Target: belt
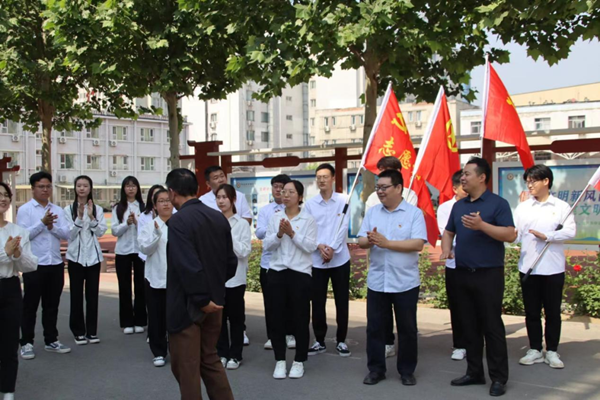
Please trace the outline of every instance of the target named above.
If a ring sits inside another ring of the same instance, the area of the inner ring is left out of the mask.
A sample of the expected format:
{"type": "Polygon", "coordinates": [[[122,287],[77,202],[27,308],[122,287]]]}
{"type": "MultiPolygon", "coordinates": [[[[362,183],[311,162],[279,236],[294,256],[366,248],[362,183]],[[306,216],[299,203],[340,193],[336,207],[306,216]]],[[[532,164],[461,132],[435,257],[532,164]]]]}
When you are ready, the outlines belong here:
{"type": "Polygon", "coordinates": [[[505,268],[501,266],[497,267],[491,267],[475,268],[463,266],[456,266],[456,270],[457,269],[463,270],[468,272],[473,273],[480,271],[487,271],[496,269],[501,268],[505,268]]]}

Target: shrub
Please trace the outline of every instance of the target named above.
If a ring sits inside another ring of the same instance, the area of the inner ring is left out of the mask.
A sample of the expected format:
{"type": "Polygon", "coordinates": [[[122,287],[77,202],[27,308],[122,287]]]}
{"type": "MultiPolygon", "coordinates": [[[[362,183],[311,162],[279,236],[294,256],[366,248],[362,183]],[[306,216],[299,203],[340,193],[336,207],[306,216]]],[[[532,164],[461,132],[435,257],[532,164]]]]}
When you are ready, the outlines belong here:
{"type": "Polygon", "coordinates": [[[261,267],[260,264],[262,253],[262,242],[258,240],[252,240],[252,250],[250,255],[248,264],[247,283],[246,290],[252,292],[261,292],[260,277],[260,271],[261,267]]]}

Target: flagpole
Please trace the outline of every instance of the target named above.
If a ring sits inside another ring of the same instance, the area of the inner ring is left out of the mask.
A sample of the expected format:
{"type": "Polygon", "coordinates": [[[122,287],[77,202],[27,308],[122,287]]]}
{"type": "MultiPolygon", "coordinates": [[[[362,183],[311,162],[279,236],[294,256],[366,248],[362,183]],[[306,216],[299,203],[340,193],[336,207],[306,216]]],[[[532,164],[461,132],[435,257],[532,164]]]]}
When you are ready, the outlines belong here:
{"type": "Polygon", "coordinates": [[[484,94],[483,103],[483,109],[482,114],[483,116],[481,125],[480,136],[480,140],[481,158],[483,158],[483,151],[486,123],[487,111],[489,95],[489,80],[490,82],[489,56],[487,53],[485,57],[486,63],[484,77],[484,83],[483,96],[484,94]]]}
{"type": "MultiPolygon", "coordinates": [[[[569,211],[558,226],[556,227],[555,231],[558,231],[562,229],[564,224],[568,218],[574,211],[577,206],[583,198],[588,189],[593,185],[588,182],[588,183],[575,202],[571,207],[569,211]]],[[[522,282],[526,282],[527,279],[530,275],[534,269],[539,263],[541,259],[549,247],[551,243],[547,242],[537,257],[532,265],[526,273],[522,279],[522,282]]]]}

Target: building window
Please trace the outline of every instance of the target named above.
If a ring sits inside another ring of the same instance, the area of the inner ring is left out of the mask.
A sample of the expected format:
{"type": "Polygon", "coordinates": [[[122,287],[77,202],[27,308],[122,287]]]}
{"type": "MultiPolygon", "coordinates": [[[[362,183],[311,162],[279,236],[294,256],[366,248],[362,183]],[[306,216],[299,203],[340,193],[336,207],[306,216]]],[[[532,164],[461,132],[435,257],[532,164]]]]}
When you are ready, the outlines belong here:
{"type": "Polygon", "coordinates": [[[255,114],[253,110],[247,110],[246,113],[246,120],[249,121],[254,121],[255,119],[255,114]]]}
{"type": "Polygon", "coordinates": [[[336,117],[331,117],[333,127],[334,126],[336,125],[336,117]]]}
{"type": "Polygon", "coordinates": [[[247,161],[252,162],[256,161],[255,160],[255,155],[253,154],[251,154],[247,156],[247,161]]]}
{"type": "Polygon", "coordinates": [[[411,122],[413,121],[413,113],[414,112],[410,111],[408,113],[408,121],[411,122]]]}
{"type": "Polygon", "coordinates": [[[171,139],[170,135],[170,131],[168,130],[166,130],[166,142],[169,143],[170,143],[171,139]]]}
{"type": "Polygon", "coordinates": [[[421,117],[422,113],[421,111],[416,111],[416,121],[419,122],[421,121],[421,117]]]}
{"type": "Polygon", "coordinates": [[[316,99],[311,99],[310,102],[310,106],[312,107],[316,107],[316,99]]]}
{"type": "Polygon", "coordinates": [[[60,154],[60,169],[75,169],[75,155],[73,154],[60,154]]]}
{"type": "Polygon", "coordinates": [[[158,108],[162,108],[162,99],[158,93],[152,93],[151,95],[151,99],[152,107],[158,108]]]}
{"type": "Polygon", "coordinates": [[[86,138],[93,139],[98,139],[99,137],[99,128],[85,128],[86,138]]]}
{"type": "Polygon", "coordinates": [[[212,123],[216,123],[217,121],[217,113],[212,113],[210,116],[210,122],[212,123]]]}
{"type": "Polygon", "coordinates": [[[292,140],[293,139],[293,135],[291,134],[286,134],[286,138],[289,140],[292,140]]]}
{"type": "Polygon", "coordinates": [[[253,141],[255,140],[255,131],[253,130],[248,130],[246,136],[246,140],[253,141]]]}
{"type": "Polygon", "coordinates": [[[479,135],[481,131],[481,127],[482,123],[481,121],[472,121],[470,127],[471,125],[471,134],[475,135],[479,135]]]}
{"type": "Polygon", "coordinates": [[[535,118],[535,130],[550,130],[550,126],[551,120],[550,118],[535,118]]]}
{"type": "Polygon", "coordinates": [[[286,96],[286,100],[287,102],[291,102],[292,100],[292,96],[286,96]]]}
{"type": "Polygon", "coordinates": [[[359,119],[361,126],[364,122],[364,115],[359,115],[359,119]]]}
{"type": "Polygon", "coordinates": [[[291,115],[286,115],[286,120],[291,121],[293,120],[293,116],[291,115]]]}
{"type": "Polygon", "coordinates": [[[309,145],[315,145],[315,136],[310,136],[309,141],[309,145]]]}
{"type": "Polygon", "coordinates": [[[86,155],[86,169],[91,170],[100,170],[101,168],[100,160],[100,156],[90,155],[86,155]]]}
{"type": "Polygon", "coordinates": [[[327,127],[329,126],[329,117],[324,117],[324,126],[327,127]]]}
{"type": "Polygon", "coordinates": [[[17,152],[4,152],[2,158],[9,157],[11,158],[11,160],[8,164],[7,167],[10,168],[15,167],[13,166],[19,165],[19,153],[17,152]]]}
{"type": "Polygon", "coordinates": [[[153,171],[155,170],[154,165],[154,157],[141,157],[141,171],[153,171]]]}
{"type": "Polygon", "coordinates": [[[248,101],[252,101],[253,91],[249,89],[247,89],[246,92],[246,100],[248,101]]]}
{"type": "Polygon", "coordinates": [[[212,134],[211,135],[211,141],[216,141],[217,139],[217,135],[218,134],[214,133],[212,134]]]}
{"type": "Polygon", "coordinates": [[[128,140],[128,131],[127,127],[123,126],[113,126],[112,133],[112,138],[113,140],[126,141],[128,140]]]}
{"type": "Polygon", "coordinates": [[[75,199],[75,191],[69,188],[61,188],[60,191],[60,199],[63,201],[74,201],[75,199]]]}
{"type": "Polygon", "coordinates": [[[585,128],[585,116],[569,116],[568,119],[568,128],[571,129],[576,129],[585,128]]]}
{"type": "Polygon", "coordinates": [[[8,120],[4,120],[1,124],[0,129],[0,133],[5,134],[9,133],[8,132],[8,120]]]}
{"type": "Polygon", "coordinates": [[[71,138],[75,137],[74,132],[69,130],[67,131],[59,131],[58,134],[61,137],[67,137],[71,138]]]}
{"type": "Polygon", "coordinates": [[[154,129],[148,128],[141,128],[140,131],[140,141],[145,142],[154,142],[154,129]]]}
{"type": "Polygon", "coordinates": [[[310,122],[311,126],[315,126],[315,118],[310,118],[310,122]]]}
{"type": "Polygon", "coordinates": [[[112,156],[112,169],[115,170],[123,170],[125,171],[129,169],[128,164],[128,156],[122,156],[114,155],[116,156],[112,156]]]}
{"type": "Polygon", "coordinates": [[[534,160],[539,161],[546,161],[551,160],[552,153],[551,152],[541,151],[537,151],[535,152],[534,153],[534,160]]]}
{"type": "Polygon", "coordinates": [[[316,82],[315,80],[311,80],[310,83],[310,89],[315,89],[316,87],[316,82]]]}
{"type": "Polygon", "coordinates": [[[265,131],[262,131],[261,134],[261,141],[264,142],[268,143],[269,141],[269,132],[265,131]]]}
{"type": "Polygon", "coordinates": [[[266,112],[261,112],[261,122],[264,123],[268,123],[269,121],[269,114],[266,112]]]}

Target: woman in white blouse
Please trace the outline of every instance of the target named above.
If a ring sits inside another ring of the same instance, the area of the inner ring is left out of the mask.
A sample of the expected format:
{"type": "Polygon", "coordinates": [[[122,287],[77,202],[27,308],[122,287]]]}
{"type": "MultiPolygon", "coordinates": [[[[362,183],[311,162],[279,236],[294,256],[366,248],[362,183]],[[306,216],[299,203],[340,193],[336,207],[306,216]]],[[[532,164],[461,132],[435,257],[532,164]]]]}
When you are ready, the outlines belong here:
{"type": "Polygon", "coordinates": [[[239,368],[242,360],[242,354],[244,342],[245,316],[245,303],[244,299],[248,267],[248,260],[251,250],[251,232],[249,223],[237,214],[236,205],[236,191],[234,187],[228,184],[223,184],[217,189],[216,198],[217,205],[230,224],[234,252],[238,259],[238,263],[235,276],[226,282],[225,304],[222,315],[222,322],[221,333],[217,345],[217,351],[224,367],[231,370],[239,368]]]}
{"type": "Polygon", "coordinates": [[[37,270],[38,259],[31,252],[28,231],[21,227],[5,220],[5,214],[10,206],[12,195],[11,189],[6,183],[0,182],[0,367],[0,395],[3,400],[13,400],[14,396],[18,367],[18,352],[21,320],[22,316],[22,302],[21,285],[18,274],[37,270]]]}
{"type": "Polygon", "coordinates": [[[70,318],[69,323],[76,344],[81,345],[100,342],[97,333],[100,266],[103,260],[102,251],[98,239],[103,236],[107,229],[102,207],[93,204],[93,183],[90,177],[81,175],[74,180],[74,189],[76,198],[73,204],[65,207],[65,217],[70,230],[67,253],[68,267],[70,286],[70,318]],[[84,299],[84,290],[86,306],[85,319],[83,305],[84,299]]]}
{"type": "Polygon", "coordinates": [[[112,216],[112,234],[118,238],[115,249],[116,257],[115,261],[119,290],[119,313],[120,325],[125,334],[143,333],[147,322],[147,315],[145,297],[144,272],[144,263],[138,256],[139,251],[137,230],[138,220],[141,211],[144,207],[139,181],[134,176],[128,176],[122,181],[120,201],[113,207],[112,216]],[[132,304],[132,268],[133,270],[134,299],[132,304]]]}
{"type": "Polygon", "coordinates": [[[158,367],[164,366],[168,348],[166,322],[166,291],[167,269],[166,249],[168,238],[168,229],[167,222],[173,214],[173,206],[169,200],[168,191],[163,188],[156,190],[152,199],[157,217],[143,228],[138,237],[141,253],[146,255],[145,271],[146,297],[148,312],[148,336],[150,348],[154,356],[153,364],[158,367]]]}
{"type": "MultiPolygon", "coordinates": [[[[144,228],[148,223],[153,221],[156,216],[156,212],[155,207],[153,200],[154,193],[159,189],[165,189],[162,185],[155,184],[148,191],[145,207],[143,211],[140,214],[137,225],[138,237],[138,246],[139,244],[139,239],[140,235],[144,228]]],[[[144,253],[140,251],[139,256],[145,263],[147,257],[144,253]]]]}
{"type": "Polygon", "coordinates": [[[317,249],[317,225],[312,216],[300,208],[304,192],[303,184],[295,179],[284,185],[282,192],[286,212],[274,214],[270,219],[263,248],[272,252],[268,273],[268,285],[271,292],[271,301],[272,313],[271,322],[273,326],[271,337],[276,361],[276,365],[273,376],[276,379],[285,379],[287,374],[286,360],[286,313],[291,311],[294,324],[294,333],[296,340],[296,354],[289,373],[289,378],[301,378],[304,374],[304,363],[307,359],[309,342],[310,297],[311,290],[312,268],[311,253],[317,249]]]}

